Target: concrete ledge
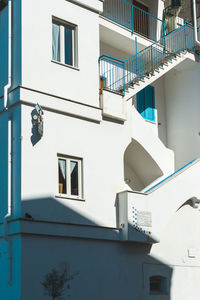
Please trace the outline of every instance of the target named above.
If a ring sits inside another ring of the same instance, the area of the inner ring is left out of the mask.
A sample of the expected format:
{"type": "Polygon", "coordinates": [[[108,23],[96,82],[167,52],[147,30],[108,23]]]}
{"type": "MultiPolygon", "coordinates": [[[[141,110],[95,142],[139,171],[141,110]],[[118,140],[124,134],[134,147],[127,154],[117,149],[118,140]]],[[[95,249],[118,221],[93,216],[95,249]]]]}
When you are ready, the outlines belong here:
{"type": "MultiPolygon", "coordinates": [[[[96,225],[93,226],[89,225],[74,224],[66,223],[60,223],[44,221],[40,220],[35,220],[17,219],[9,222],[9,235],[27,234],[28,235],[39,235],[59,237],[67,238],[68,237],[93,239],[106,240],[119,241],[119,229],[115,228],[103,227],[96,225]]],[[[0,232],[1,234],[1,229],[0,232]]]]}
{"type": "Polygon", "coordinates": [[[58,113],[72,115],[72,116],[93,121],[98,123],[102,121],[102,117],[101,108],[89,105],[83,102],[79,102],[49,94],[39,91],[33,90],[26,87],[19,87],[9,93],[9,97],[11,106],[16,104],[18,102],[22,102],[20,103],[34,106],[38,102],[44,110],[48,110],[58,112],[58,113]]]}
{"type": "Polygon", "coordinates": [[[103,4],[101,0],[83,0],[85,1],[81,0],[70,0],[73,2],[85,7],[89,9],[91,9],[98,12],[102,12],[103,10],[103,4]]]}

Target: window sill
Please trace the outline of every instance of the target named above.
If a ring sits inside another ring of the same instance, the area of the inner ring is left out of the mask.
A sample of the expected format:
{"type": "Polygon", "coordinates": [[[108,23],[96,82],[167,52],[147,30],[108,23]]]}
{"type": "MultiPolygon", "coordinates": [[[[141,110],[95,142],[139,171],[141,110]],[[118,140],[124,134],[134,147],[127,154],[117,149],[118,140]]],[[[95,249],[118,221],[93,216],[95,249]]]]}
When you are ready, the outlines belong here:
{"type": "Polygon", "coordinates": [[[86,200],[82,198],[78,198],[72,197],[65,195],[67,196],[60,194],[54,196],[57,198],[64,199],[79,201],[84,202],[86,201],[86,200]]]}
{"type": "Polygon", "coordinates": [[[166,292],[150,292],[150,296],[163,296],[161,295],[165,296],[169,294],[166,292]]]}
{"type": "Polygon", "coordinates": [[[59,65],[70,68],[77,71],[79,71],[81,70],[77,67],[66,64],[53,60],[50,61],[52,62],[59,65]]]}

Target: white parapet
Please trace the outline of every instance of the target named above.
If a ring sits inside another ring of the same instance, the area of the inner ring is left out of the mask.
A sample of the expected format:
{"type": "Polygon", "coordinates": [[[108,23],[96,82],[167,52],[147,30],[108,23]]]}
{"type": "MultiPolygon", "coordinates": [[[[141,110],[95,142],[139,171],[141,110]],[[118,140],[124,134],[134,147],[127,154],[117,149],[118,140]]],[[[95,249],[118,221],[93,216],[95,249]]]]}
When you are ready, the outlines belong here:
{"type": "Polygon", "coordinates": [[[153,236],[152,231],[152,210],[149,204],[149,197],[145,194],[134,192],[123,192],[119,194],[119,215],[120,237],[121,241],[130,241],[148,243],[153,243],[158,242],[158,239],[153,236]]]}
{"type": "Polygon", "coordinates": [[[102,94],[100,97],[101,107],[103,112],[103,116],[116,119],[118,120],[125,121],[127,118],[127,113],[126,102],[124,98],[119,94],[104,90],[103,90],[102,94]]]}
{"type": "Polygon", "coordinates": [[[159,242],[166,227],[172,217],[183,204],[188,203],[195,209],[199,207],[200,191],[199,181],[200,167],[200,160],[198,159],[191,162],[155,186],[144,193],[132,192],[126,191],[118,194],[118,204],[119,226],[121,230],[121,240],[148,243],[154,243],[159,242]]]}

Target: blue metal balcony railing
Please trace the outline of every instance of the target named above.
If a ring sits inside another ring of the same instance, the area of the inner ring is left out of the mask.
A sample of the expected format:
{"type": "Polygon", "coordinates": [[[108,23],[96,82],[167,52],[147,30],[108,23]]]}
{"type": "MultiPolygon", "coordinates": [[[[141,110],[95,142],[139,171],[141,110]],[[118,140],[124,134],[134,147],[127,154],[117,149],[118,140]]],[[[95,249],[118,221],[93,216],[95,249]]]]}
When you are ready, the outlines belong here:
{"type": "Polygon", "coordinates": [[[157,69],[166,63],[178,54],[185,50],[195,52],[194,45],[193,28],[190,24],[186,23],[186,24],[172,32],[168,35],[162,38],[158,41],[154,43],[149,47],[145,48],[131,57],[124,61],[106,55],[102,55],[99,59],[100,67],[100,75],[103,81],[103,85],[102,87],[108,90],[124,94],[126,89],[132,86],[146,76],[154,72],[155,69],[157,69]]]}
{"type": "Polygon", "coordinates": [[[148,12],[130,3],[125,0],[104,0],[104,9],[102,15],[103,16],[125,27],[133,32],[136,32],[152,40],[157,41],[160,37],[164,35],[165,29],[165,22],[154,16],[148,12]]]}

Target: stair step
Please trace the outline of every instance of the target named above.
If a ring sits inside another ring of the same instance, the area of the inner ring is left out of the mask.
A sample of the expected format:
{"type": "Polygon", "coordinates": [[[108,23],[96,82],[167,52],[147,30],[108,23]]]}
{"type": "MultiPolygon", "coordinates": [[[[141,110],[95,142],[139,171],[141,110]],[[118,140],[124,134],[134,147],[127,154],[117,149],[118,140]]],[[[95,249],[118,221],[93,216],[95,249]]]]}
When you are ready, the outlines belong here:
{"type": "Polygon", "coordinates": [[[167,66],[168,66],[168,62],[165,62],[164,65],[167,66]]]}
{"type": "Polygon", "coordinates": [[[160,73],[160,70],[159,69],[155,69],[155,72],[160,73]]]}

